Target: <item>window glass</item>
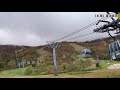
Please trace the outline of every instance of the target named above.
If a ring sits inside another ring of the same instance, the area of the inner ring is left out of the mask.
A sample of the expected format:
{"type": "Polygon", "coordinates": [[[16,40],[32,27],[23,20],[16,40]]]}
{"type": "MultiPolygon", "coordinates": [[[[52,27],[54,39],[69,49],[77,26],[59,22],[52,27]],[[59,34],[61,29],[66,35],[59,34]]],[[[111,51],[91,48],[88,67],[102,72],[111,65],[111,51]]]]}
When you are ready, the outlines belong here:
{"type": "Polygon", "coordinates": [[[117,43],[118,49],[119,51],[120,49],[120,40],[118,44],[117,43]]]}
{"type": "Polygon", "coordinates": [[[110,51],[113,52],[112,44],[110,44],[110,51]]]}
{"type": "Polygon", "coordinates": [[[113,46],[114,50],[117,51],[118,50],[117,47],[118,43],[116,41],[113,46]]]}

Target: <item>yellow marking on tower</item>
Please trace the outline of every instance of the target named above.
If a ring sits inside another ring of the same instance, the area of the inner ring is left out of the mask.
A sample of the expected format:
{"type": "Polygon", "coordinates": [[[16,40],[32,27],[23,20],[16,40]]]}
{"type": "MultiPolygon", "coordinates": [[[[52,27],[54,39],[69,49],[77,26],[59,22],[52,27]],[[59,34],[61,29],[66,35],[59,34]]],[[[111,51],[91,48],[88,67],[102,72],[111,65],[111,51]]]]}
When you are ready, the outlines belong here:
{"type": "Polygon", "coordinates": [[[120,11],[117,16],[120,21],[120,11]]]}

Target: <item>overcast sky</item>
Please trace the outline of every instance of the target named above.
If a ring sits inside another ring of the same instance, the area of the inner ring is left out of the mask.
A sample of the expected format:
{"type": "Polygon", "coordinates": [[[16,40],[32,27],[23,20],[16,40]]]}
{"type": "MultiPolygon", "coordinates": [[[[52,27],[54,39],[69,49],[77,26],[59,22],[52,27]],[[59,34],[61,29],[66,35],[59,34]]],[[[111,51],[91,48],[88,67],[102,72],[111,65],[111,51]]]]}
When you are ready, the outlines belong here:
{"type": "MultiPolygon", "coordinates": [[[[100,17],[95,17],[95,14],[102,14],[100,13],[107,14],[104,12],[66,12],[0,12],[0,44],[9,44],[22,45],[33,46],[37,46],[46,44],[46,41],[51,41],[57,39],[58,39],[75,31],[95,21],[100,19],[100,17]]],[[[98,33],[99,34],[95,33],[88,36],[79,38],[72,40],[73,41],[82,41],[93,40],[97,38],[109,37],[107,33],[102,34],[98,33]]],[[[93,26],[77,34],[76,34],[68,38],[67,39],[82,35],[92,32],[96,27],[96,25],[93,26]]],[[[110,20],[109,18],[108,20],[110,20]]]]}

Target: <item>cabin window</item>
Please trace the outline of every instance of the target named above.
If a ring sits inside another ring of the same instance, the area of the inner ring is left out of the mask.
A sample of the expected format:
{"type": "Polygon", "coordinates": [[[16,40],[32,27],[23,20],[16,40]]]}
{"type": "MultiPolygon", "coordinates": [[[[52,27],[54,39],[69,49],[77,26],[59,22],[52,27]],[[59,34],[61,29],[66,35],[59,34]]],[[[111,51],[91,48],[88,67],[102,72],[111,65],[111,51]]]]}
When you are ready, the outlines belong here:
{"type": "Polygon", "coordinates": [[[116,43],[117,51],[119,50],[119,45],[120,44],[116,43]]]}
{"type": "Polygon", "coordinates": [[[118,48],[117,44],[118,45],[116,41],[114,44],[114,50],[117,51],[118,51],[118,50],[117,46],[118,48]]]}
{"type": "Polygon", "coordinates": [[[91,54],[91,52],[86,52],[86,54],[91,54]]]}
{"type": "Polygon", "coordinates": [[[117,43],[118,50],[120,50],[120,42],[117,43]]]}
{"type": "Polygon", "coordinates": [[[110,51],[113,52],[114,50],[113,49],[112,44],[110,44],[110,51]]]}

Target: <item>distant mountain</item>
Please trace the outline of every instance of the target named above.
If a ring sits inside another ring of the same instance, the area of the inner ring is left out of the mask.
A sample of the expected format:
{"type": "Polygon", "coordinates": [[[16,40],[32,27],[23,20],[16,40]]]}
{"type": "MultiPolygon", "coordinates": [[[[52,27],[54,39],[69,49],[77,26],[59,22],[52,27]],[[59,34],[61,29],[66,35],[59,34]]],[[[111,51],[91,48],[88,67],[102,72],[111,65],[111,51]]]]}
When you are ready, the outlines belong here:
{"type": "Polygon", "coordinates": [[[22,49],[22,47],[27,48],[29,48],[29,46],[24,46],[20,47],[22,46],[10,45],[0,45],[0,53],[2,53],[4,51],[9,52],[9,53],[14,51],[17,50],[22,49]]]}

